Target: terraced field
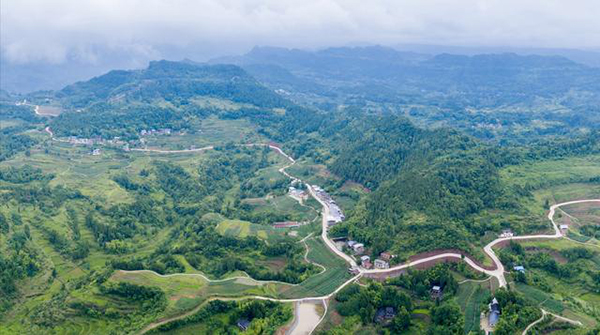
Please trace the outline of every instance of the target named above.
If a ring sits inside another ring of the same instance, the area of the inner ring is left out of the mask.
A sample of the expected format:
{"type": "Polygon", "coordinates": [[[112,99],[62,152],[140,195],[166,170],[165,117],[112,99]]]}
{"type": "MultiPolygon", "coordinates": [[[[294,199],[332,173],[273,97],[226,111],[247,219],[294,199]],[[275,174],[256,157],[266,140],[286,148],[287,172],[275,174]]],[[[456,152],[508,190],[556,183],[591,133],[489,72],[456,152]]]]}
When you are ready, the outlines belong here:
{"type": "Polygon", "coordinates": [[[351,277],[347,270],[347,266],[345,262],[330,251],[320,238],[313,237],[308,239],[306,242],[309,248],[308,259],[312,261],[320,264],[326,267],[326,271],[320,274],[311,277],[297,286],[292,287],[281,292],[282,298],[296,298],[327,295],[333,291],[351,277]]]}

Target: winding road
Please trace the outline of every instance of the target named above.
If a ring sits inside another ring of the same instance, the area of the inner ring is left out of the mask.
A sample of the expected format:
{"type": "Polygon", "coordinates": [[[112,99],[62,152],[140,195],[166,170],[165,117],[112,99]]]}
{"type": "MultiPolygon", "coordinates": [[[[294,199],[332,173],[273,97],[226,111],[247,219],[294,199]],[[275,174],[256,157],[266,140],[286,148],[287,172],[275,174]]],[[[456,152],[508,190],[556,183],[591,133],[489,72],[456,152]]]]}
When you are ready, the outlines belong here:
{"type": "MultiPolygon", "coordinates": [[[[583,199],[556,204],[551,206],[547,217],[552,223],[554,234],[542,234],[515,236],[495,239],[484,247],[484,252],[494,263],[495,269],[491,270],[483,268],[470,258],[459,253],[448,252],[418,259],[386,269],[367,269],[359,268],[359,273],[345,282],[332,292],[324,296],[308,297],[292,299],[279,299],[261,296],[250,296],[244,298],[249,298],[279,302],[294,302],[298,303],[310,301],[322,301],[327,308],[326,301],[346,286],[360,278],[365,274],[384,274],[412,267],[421,264],[441,259],[455,258],[464,260],[470,266],[477,271],[484,273],[497,279],[500,287],[505,287],[507,283],[504,273],[505,269],[492,247],[506,241],[540,239],[556,239],[564,237],[553,218],[556,210],[563,206],[582,203],[596,202],[600,203],[600,199],[583,199]]],[[[322,230],[321,237],[329,249],[335,254],[343,259],[353,267],[358,267],[354,259],[337,248],[327,235],[328,231],[327,219],[328,215],[328,205],[318,197],[310,184],[306,183],[310,195],[322,205],[322,230]]],[[[267,146],[276,151],[291,163],[281,168],[278,171],[295,182],[303,182],[299,179],[289,174],[286,170],[297,162],[279,147],[274,145],[257,143],[244,146],[267,146]]],[[[210,282],[242,279],[246,280],[250,279],[258,283],[264,283],[247,277],[234,277],[221,280],[211,280],[202,274],[179,274],[161,275],[149,270],[140,270],[136,271],[122,271],[127,273],[140,272],[150,272],[162,277],[181,276],[199,276],[210,282]]],[[[213,145],[197,149],[175,150],[141,149],[131,149],[131,151],[152,152],[164,154],[176,153],[199,152],[214,149],[213,145]]],[[[188,313],[160,322],[162,324],[182,318],[190,314],[188,313]]],[[[576,324],[578,322],[554,315],[554,316],[576,324]]],[[[145,327],[143,333],[156,327],[145,327]]],[[[314,330],[323,319],[324,315],[312,329],[314,330]]],[[[50,128],[44,129],[54,138],[50,128]]],[[[534,323],[525,330],[524,334],[536,324],[534,323]]],[[[288,334],[296,335],[293,328],[288,334]]],[[[551,313],[542,310],[544,315],[551,313]]]]}

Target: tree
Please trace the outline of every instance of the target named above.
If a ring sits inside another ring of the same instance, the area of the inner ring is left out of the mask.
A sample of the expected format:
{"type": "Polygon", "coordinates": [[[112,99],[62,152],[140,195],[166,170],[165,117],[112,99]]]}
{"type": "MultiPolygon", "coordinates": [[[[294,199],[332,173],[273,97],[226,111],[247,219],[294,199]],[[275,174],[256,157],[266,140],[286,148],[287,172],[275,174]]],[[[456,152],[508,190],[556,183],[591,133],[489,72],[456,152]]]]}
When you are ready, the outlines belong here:
{"type": "Polygon", "coordinates": [[[410,319],[410,314],[404,306],[400,307],[397,314],[392,321],[391,327],[393,335],[394,334],[398,334],[407,329],[410,327],[411,317],[410,319]]]}
{"type": "Polygon", "coordinates": [[[433,330],[435,334],[462,334],[464,327],[464,318],[457,303],[453,301],[449,301],[433,307],[431,311],[432,319],[434,325],[433,330]],[[444,332],[440,333],[440,329],[444,329],[444,332]]]}
{"type": "Polygon", "coordinates": [[[0,233],[8,233],[9,229],[9,225],[8,221],[3,213],[0,212],[0,233]]]}

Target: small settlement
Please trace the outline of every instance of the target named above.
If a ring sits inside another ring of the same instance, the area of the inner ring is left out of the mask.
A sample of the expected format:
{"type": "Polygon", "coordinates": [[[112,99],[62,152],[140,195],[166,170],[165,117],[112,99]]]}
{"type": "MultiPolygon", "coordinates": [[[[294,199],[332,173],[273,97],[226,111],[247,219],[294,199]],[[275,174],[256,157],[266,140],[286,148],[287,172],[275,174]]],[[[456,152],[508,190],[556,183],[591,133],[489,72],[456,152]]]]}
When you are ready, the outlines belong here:
{"type": "MultiPolygon", "coordinates": [[[[370,256],[364,255],[365,251],[365,244],[352,240],[348,240],[345,244],[346,247],[352,251],[355,256],[360,256],[360,266],[365,269],[369,269],[373,268],[378,269],[390,269],[389,261],[395,256],[388,252],[384,252],[379,255],[379,257],[372,262],[370,256]]],[[[343,221],[346,218],[341,209],[328,193],[320,187],[316,185],[311,185],[316,195],[321,201],[325,203],[328,209],[327,225],[330,227],[335,225],[343,221]]],[[[340,243],[338,247],[341,251],[344,246],[343,242],[337,242],[340,243]]],[[[290,194],[293,192],[297,192],[299,191],[290,186],[290,194]]],[[[358,269],[350,268],[349,273],[355,273],[358,269]]]]}
{"type": "Polygon", "coordinates": [[[331,197],[327,192],[320,187],[316,185],[312,185],[312,189],[313,188],[317,197],[327,205],[328,209],[328,213],[327,222],[328,226],[332,226],[343,221],[346,218],[341,209],[331,197]]]}
{"type": "Polygon", "coordinates": [[[288,192],[289,196],[295,199],[300,200],[307,200],[308,198],[308,193],[304,190],[297,188],[293,186],[291,186],[288,188],[288,192]]]}

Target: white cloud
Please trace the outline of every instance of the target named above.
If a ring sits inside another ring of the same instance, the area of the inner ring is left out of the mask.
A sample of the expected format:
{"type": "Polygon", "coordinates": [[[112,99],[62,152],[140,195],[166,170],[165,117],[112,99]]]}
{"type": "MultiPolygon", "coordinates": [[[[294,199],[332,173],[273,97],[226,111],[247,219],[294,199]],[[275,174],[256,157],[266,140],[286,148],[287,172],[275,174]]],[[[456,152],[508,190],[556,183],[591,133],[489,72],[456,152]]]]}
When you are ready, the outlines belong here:
{"type": "Polygon", "coordinates": [[[93,63],[107,53],[127,54],[133,59],[147,59],[163,57],[167,54],[198,59],[228,52],[241,52],[255,45],[274,45],[290,47],[313,48],[357,42],[365,42],[385,44],[418,43],[492,46],[600,48],[600,0],[415,0],[411,1],[355,0],[246,0],[86,0],[2,0],[0,4],[1,26],[0,33],[2,54],[12,62],[43,62],[58,63],[71,59],[93,63]]]}

